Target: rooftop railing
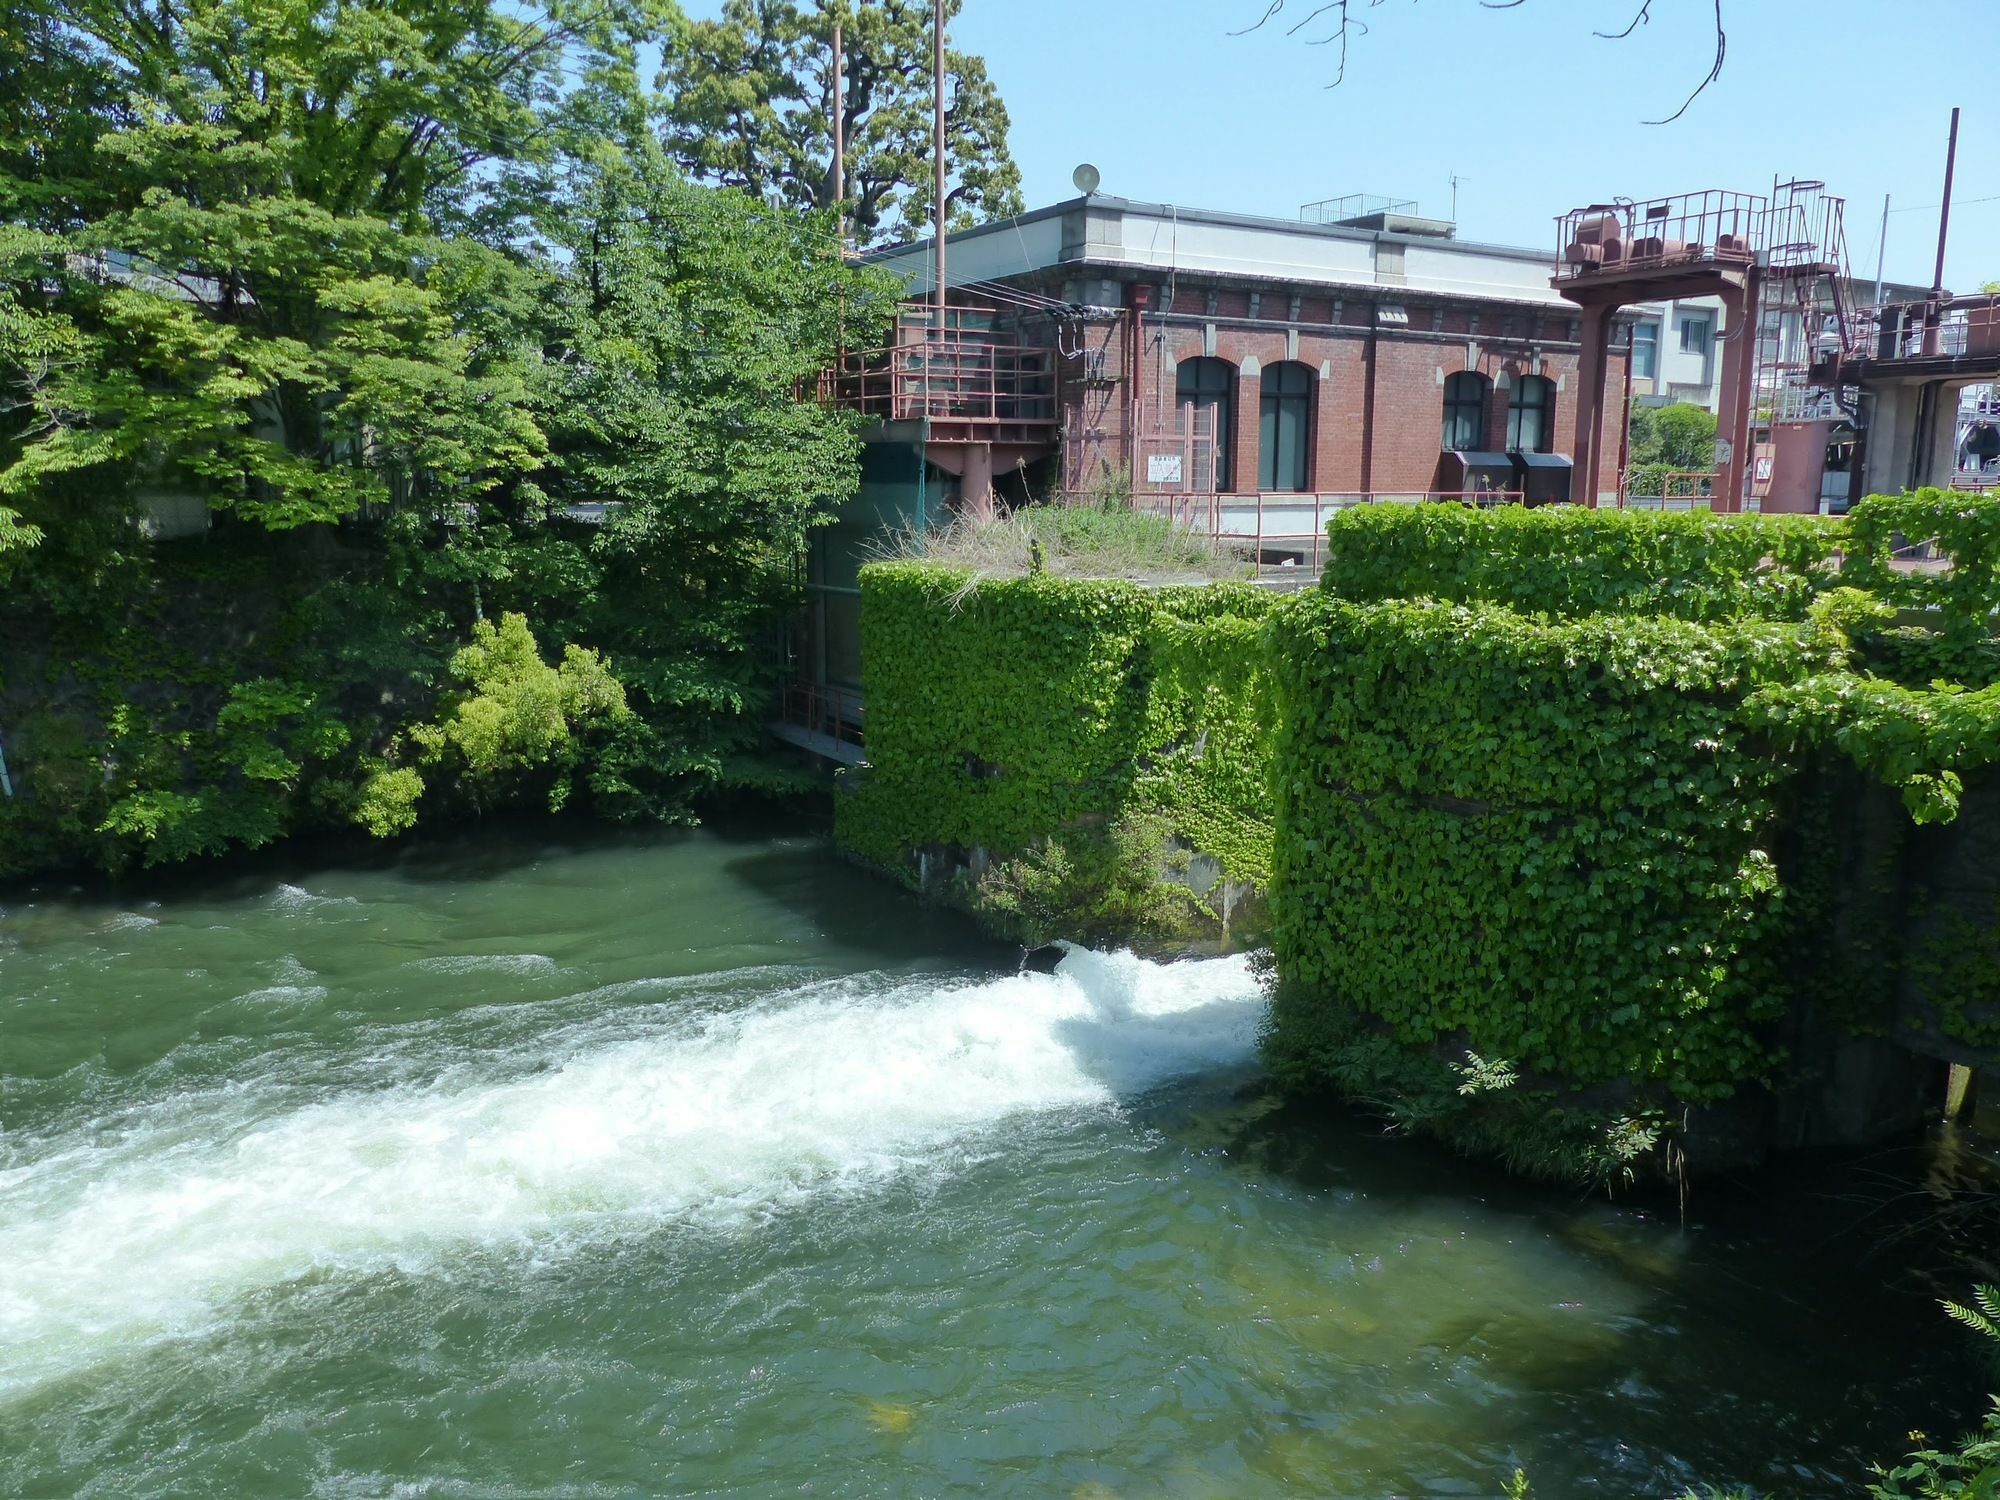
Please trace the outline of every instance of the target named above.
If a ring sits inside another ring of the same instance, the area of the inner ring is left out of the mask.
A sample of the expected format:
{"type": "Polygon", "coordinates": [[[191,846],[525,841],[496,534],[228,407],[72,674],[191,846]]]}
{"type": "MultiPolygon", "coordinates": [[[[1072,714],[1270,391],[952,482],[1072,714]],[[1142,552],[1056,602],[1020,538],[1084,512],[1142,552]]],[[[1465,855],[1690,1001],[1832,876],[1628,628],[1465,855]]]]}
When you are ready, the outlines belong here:
{"type": "Polygon", "coordinates": [[[1558,279],[1568,279],[1607,273],[1663,269],[1706,262],[1750,264],[1766,247],[1770,202],[1764,196],[1724,190],[1707,190],[1643,202],[1598,204],[1572,211],[1558,219],[1558,279]]]}
{"type": "Polygon", "coordinates": [[[1052,349],[949,330],[873,350],[842,355],[835,368],[821,374],[819,399],[883,420],[949,419],[955,422],[1002,425],[1028,424],[1054,426],[1057,421],[1055,361],[1052,349]]]}
{"type": "Polygon", "coordinates": [[[1523,502],[1520,491],[1490,489],[1475,491],[1280,492],[1245,493],[1145,493],[1132,496],[1133,510],[1163,517],[1221,550],[1247,551],[1261,569],[1306,568],[1316,574],[1323,563],[1327,522],[1338,511],[1369,504],[1445,502],[1484,508],[1523,502]]]}
{"type": "Polygon", "coordinates": [[[1853,347],[1878,360],[1916,359],[1988,354],[2000,356],[2000,295],[1979,294],[1935,304],[1925,301],[1895,303],[1864,309],[1856,317],[1853,347]]]}

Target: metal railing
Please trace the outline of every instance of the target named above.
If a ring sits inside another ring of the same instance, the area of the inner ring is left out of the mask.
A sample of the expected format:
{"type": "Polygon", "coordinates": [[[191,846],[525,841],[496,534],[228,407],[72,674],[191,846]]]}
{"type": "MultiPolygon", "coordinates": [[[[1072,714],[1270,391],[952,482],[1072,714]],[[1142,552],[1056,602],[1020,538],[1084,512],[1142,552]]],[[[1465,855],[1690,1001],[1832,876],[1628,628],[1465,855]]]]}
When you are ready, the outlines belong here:
{"type": "Polygon", "coordinates": [[[1702,470],[1667,471],[1663,476],[1659,493],[1635,494],[1629,492],[1630,471],[1621,476],[1618,505],[1622,509],[1667,510],[1713,510],[1719,498],[1716,489],[1719,477],[1714,471],[1702,470]]]}
{"type": "Polygon", "coordinates": [[[1557,278],[1567,279],[1614,270],[1640,270],[1711,261],[1750,263],[1765,249],[1770,205],[1765,196],[1724,190],[1706,190],[1643,202],[1595,204],[1558,217],[1557,278]]]}
{"type": "Polygon", "coordinates": [[[860,695],[856,690],[828,684],[817,684],[796,680],[785,684],[780,715],[784,721],[856,745],[863,744],[863,707],[860,695]]]}
{"type": "Polygon", "coordinates": [[[1780,423],[1801,423],[1839,420],[1843,415],[1831,389],[1809,385],[1793,378],[1784,382],[1768,393],[1759,393],[1757,412],[1766,421],[1780,423]]]}
{"type": "Polygon", "coordinates": [[[1327,522],[1336,512],[1370,504],[1445,502],[1483,508],[1522,503],[1522,492],[1509,490],[1451,491],[1419,491],[1379,492],[1140,494],[1131,497],[1134,511],[1163,517],[1220,550],[1246,550],[1261,570],[1305,567],[1316,575],[1323,563],[1327,522]]]}
{"type": "Polygon", "coordinates": [[[1854,316],[1851,346],[1882,360],[1947,357],[1988,353],[2000,354],[2000,296],[1982,294],[1935,305],[1925,301],[1896,303],[1863,309],[1854,316]]]}
{"type": "Polygon", "coordinates": [[[1379,214],[1405,214],[1413,217],[1420,215],[1419,201],[1361,193],[1354,193],[1301,205],[1299,215],[1301,222],[1332,224],[1347,219],[1379,214]]]}
{"type": "Polygon", "coordinates": [[[885,348],[842,355],[835,368],[819,376],[819,400],[884,420],[944,419],[983,424],[1032,424],[1053,427],[1057,421],[1055,359],[1053,349],[952,332],[941,336],[932,331],[919,340],[903,341],[885,348]]]}

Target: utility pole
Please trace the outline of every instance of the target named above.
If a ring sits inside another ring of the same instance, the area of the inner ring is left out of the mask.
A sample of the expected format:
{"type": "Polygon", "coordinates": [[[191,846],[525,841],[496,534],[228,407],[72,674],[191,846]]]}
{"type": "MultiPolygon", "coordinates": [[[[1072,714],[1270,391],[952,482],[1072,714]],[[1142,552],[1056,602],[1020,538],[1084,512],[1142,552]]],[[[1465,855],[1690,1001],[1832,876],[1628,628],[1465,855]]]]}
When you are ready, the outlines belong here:
{"type": "Polygon", "coordinates": [[[1951,114],[1933,285],[1926,306],[1923,351],[1927,356],[1941,353],[1943,313],[1943,282],[1960,110],[1955,105],[1951,114]]]}
{"type": "Polygon", "coordinates": [[[844,70],[842,25],[837,13],[832,32],[832,194],[839,217],[839,234],[843,250],[846,243],[844,163],[844,70]]]}
{"type": "Polygon", "coordinates": [[[935,307],[939,338],[946,334],[946,129],[945,102],[945,0],[933,0],[935,97],[934,102],[935,209],[935,307]]]}
{"type": "Polygon", "coordinates": [[[1960,111],[1958,107],[1953,107],[1951,114],[1942,204],[1940,210],[1940,220],[1933,288],[1933,300],[1942,301],[1943,280],[1960,111]]]}

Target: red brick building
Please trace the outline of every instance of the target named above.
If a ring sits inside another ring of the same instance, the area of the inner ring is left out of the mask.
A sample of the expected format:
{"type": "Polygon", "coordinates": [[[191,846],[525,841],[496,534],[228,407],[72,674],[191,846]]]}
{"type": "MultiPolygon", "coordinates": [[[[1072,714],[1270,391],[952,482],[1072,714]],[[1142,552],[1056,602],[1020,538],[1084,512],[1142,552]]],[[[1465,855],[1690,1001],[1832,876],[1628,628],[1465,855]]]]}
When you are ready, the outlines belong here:
{"type": "MultiPolygon", "coordinates": [[[[950,236],[947,246],[948,331],[940,337],[935,315],[914,306],[898,333],[894,383],[876,384],[881,441],[916,444],[940,498],[978,506],[990,482],[1004,494],[1125,488],[1156,503],[1241,514],[1256,501],[1290,511],[1365,495],[1399,498],[1488,489],[1575,500],[1615,497],[1620,456],[1612,443],[1590,482],[1571,476],[1580,346],[1578,312],[1551,289],[1552,252],[1464,243],[1450,224],[1386,210],[1318,222],[1275,220],[1088,196],[950,236]]],[[[917,305],[934,295],[934,247],[924,241],[872,257],[902,277],[917,305]]],[[[1605,409],[1623,410],[1626,378],[1622,349],[1606,373],[1605,409]]],[[[1317,531],[1320,505],[1300,532],[1317,531]]]]}

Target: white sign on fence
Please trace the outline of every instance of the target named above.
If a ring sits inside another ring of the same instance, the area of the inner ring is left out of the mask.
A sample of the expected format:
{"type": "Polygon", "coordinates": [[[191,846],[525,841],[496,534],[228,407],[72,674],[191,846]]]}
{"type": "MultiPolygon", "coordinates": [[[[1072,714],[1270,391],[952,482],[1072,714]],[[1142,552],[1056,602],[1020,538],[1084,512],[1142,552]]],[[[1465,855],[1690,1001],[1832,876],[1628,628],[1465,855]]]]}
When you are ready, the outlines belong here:
{"type": "Polygon", "coordinates": [[[1154,485],[1180,485],[1183,481],[1183,457],[1179,454],[1149,454],[1147,458],[1147,481],[1154,485]]]}

